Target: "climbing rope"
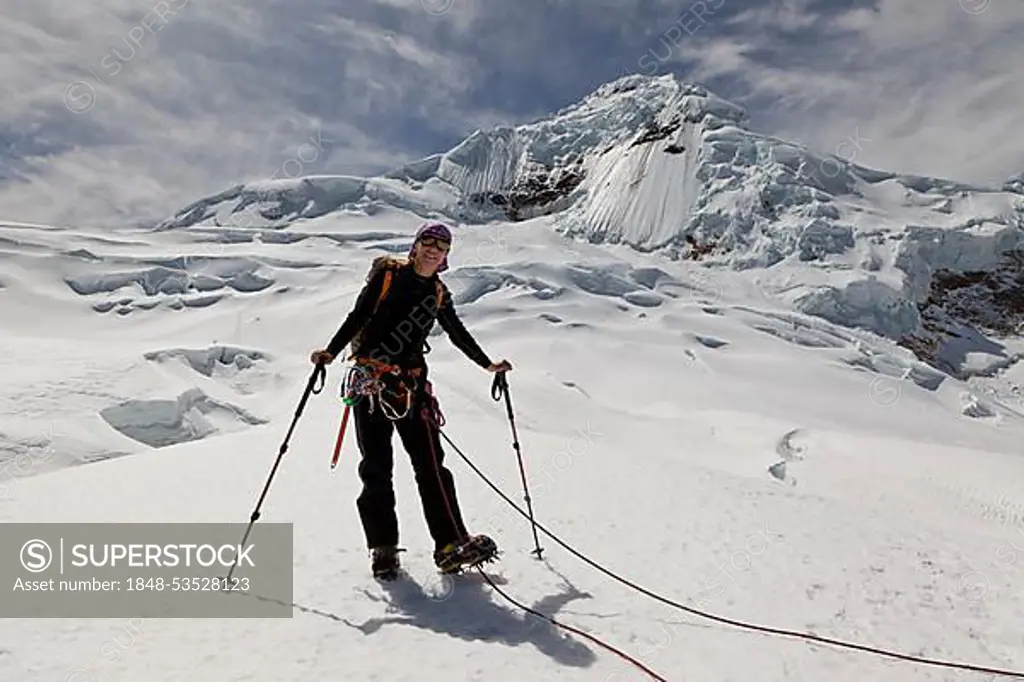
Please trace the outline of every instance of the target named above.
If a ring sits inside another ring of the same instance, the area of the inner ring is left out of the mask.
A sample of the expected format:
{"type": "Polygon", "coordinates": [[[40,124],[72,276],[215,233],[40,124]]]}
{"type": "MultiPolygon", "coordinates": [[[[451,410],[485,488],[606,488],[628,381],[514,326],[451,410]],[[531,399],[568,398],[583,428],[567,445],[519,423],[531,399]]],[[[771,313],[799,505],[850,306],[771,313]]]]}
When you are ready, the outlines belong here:
{"type": "MultiPolygon", "coordinates": [[[[571,546],[534,519],[532,515],[522,509],[493,483],[448,436],[439,426],[437,431],[476,474],[508,504],[538,529],[573,555],[605,575],[650,598],[687,613],[721,623],[772,635],[787,636],[916,663],[1024,679],[1024,672],[920,657],[801,632],[748,623],[719,616],[686,606],[643,587],[619,575],[586,556],[571,546]]],[[[621,651],[613,649],[616,653],[642,668],[656,679],[663,679],[621,651]]],[[[510,601],[488,578],[484,576],[496,591],[510,601]]],[[[551,622],[555,621],[549,617],[534,613],[551,622]]]]}
{"type": "MultiPolygon", "coordinates": [[[[716,615],[690,607],[658,594],[635,583],[596,562],[574,548],[534,519],[533,514],[523,510],[480,470],[441,428],[442,420],[438,402],[427,382],[426,391],[430,404],[421,411],[424,422],[433,427],[478,476],[508,504],[538,529],[577,558],[609,577],[644,595],[673,608],[713,621],[766,634],[791,637],[915,663],[1024,679],[1024,672],[921,657],[801,632],[749,623],[716,615]]],[[[518,608],[561,628],[574,633],[614,653],[660,682],[668,682],[662,676],[628,654],[595,636],[560,622],[515,600],[496,585],[480,566],[475,566],[481,576],[498,594],[518,608]]],[[[435,470],[449,516],[455,522],[452,509],[440,477],[439,463],[433,439],[428,437],[435,470]]],[[[381,392],[390,390],[377,378],[377,383],[367,382],[364,386],[366,390],[375,389],[379,398],[381,392]]],[[[507,385],[501,383],[501,392],[508,393],[507,385]]],[[[386,404],[387,400],[380,400],[380,404],[386,404]]]]}
{"type": "MultiPolygon", "coordinates": [[[[516,607],[556,626],[578,635],[617,655],[646,673],[653,679],[659,682],[668,682],[665,678],[629,654],[597,637],[579,629],[560,622],[550,616],[525,605],[510,596],[493,582],[480,565],[473,566],[485,581],[501,596],[516,607]]],[[[440,474],[440,465],[435,446],[433,434],[428,433],[427,441],[430,447],[433,466],[448,515],[458,535],[462,537],[457,524],[449,498],[440,474]]],[[[440,426],[438,422],[439,409],[436,399],[430,396],[432,405],[423,407],[422,413],[423,421],[427,428],[434,427],[436,433],[440,433],[440,426]]]]}

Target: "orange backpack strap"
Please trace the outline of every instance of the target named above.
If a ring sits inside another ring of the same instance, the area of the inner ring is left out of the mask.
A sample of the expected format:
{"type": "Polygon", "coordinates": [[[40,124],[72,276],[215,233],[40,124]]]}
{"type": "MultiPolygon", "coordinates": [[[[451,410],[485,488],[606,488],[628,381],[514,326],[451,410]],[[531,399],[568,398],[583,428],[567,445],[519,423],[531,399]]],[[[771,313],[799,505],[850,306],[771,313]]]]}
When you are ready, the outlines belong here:
{"type": "Polygon", "coordinates": [[[383,301],[390,287],[393,272],[390,268],[385,271],[381,291],[374,309],[375,312],[380,303],[383,301]]]}
{"type": "MultiPolygon", "coordinates": [[[[371,315],[376,313],[380,304],[384,299],[390,287],[394,268],[403,265],[405,260],[390,255],[378,256],[373,260],[369,271],[365,279],[367,283],[373,280],[379,270],[384,269],[383,280],[380,293],[375,303],[371,315]]],[[[357,357],[357,350],[362,338],[362,328],[355,333],[351,342],[352,352],[349,357],[350,360],[357,357]]]]}
{"type": "Polygon", "coordinates": [[[444,300],[446,288],[442,281],[438,278],[436,282],[437,298],[435,309],[435,313],[439,313],[442,307],[444,300]]]}
{"type": "Polygon", "coordinates": [[[384,269],[384,278],[382,284],[381,290],[374,308],[375,313],[378,306],[384,299],[389,289],[394,269],[402,266],[408,263],[406,259],[388,255],[376,257],[372,262],[371,267],[366,279],[367,283],[372,280],[379,270],[384,269]]]}

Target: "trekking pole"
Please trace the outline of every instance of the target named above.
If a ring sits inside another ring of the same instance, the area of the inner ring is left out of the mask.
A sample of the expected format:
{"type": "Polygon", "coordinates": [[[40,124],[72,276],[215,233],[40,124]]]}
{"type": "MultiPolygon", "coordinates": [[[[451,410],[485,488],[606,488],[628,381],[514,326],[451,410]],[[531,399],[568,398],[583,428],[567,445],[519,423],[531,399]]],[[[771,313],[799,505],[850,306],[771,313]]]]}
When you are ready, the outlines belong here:
{"type": "Polygon", "coordinates": [[[527,505],[529,517],[531,521],[535,548],[531,553],[541,559],[542,549],[539,544],[536,525],[533,515],[532,502],[528,489],[526,476],[514,420],[514,417],[505,371],[497,372],[492,385],[492,396],[495,401],[500,400],[502,395],[504,395],[507,413],[509,419],[513,437],[512,445],[516,453],[524,491],[524,499],[527,505]]]}
{"type": "MultiPolygon", "coordinates": [[[[293,419],[283,441],[280,446],[278,454],[259,498],[250,518],[249,523],[239,547],[244,547],[254,523],[260,517],[260,510],[279,465],[288,448],[288,443],[307,402],[311,394],[319,394],[323,389],[326,376],[326,369],[323,363],[318,363],[309,378],[304,392],[295,412],[293,419]],[[320,388],[315,388],[316,381],[320,380],[320,388]]],[[[237,566],[238,555],[235,560],[226,578],[226,585],[230,585],[233,572],[237,566]]]]}

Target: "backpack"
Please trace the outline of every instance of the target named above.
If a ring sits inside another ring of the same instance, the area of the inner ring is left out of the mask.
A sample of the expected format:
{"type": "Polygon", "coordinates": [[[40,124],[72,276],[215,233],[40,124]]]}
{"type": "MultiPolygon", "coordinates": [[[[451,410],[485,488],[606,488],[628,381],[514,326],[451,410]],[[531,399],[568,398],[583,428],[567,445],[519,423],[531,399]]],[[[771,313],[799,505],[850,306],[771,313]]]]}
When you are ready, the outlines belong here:
{"type": "MultiPolygon", "coordinates": [[[[370,317],[375,314],[386,297],[390,287],[393,276],[396,270],[410,265],[409,259],[390,255],[382,255],[373,260],[365,281],[369,283],[381,269],[385,269],[381,290],[370,317]]],[[[440,312],[446,290],[445,286],[439,278],[435,278],[435,286],[437,291],[434,312],[435,317],[440,312]]],[[[355,336],[351,344],[353,349],[358,347],[362,334],[362,329],[355,336]]],[[[429,352],[429,344],[427,344],[427,352],[429,352]]]]}

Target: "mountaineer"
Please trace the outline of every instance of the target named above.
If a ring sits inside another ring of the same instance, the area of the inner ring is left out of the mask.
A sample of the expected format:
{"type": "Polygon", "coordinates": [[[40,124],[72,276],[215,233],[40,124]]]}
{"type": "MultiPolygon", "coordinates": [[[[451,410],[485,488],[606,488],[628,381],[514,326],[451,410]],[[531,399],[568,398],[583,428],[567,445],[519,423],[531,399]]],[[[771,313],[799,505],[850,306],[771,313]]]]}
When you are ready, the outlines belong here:
{"type": "Polygon", "coordinates": [[[378,578],[393,579],[399,572],[399,535],[393,479],[393,434],[396,429],[412,463],[426,524],[434,542],[434,562],[442,572],[453,572],[494,559],[498,550],[493,540],[485,535],[469,535],[463,522],[451,472],[445,466],[437,429],[440,415],[423,354],[428,335],[436,320],[459,350],[483,369],[493,373],[512,370],[508,361],[492,362],[458,318],[450,292],[437,275],[448,268],[448,257],[453,241],[451,230],[441,223],[428,223],[420,227],[406,259],[384,256],[375,259],[355,305],[326,347],[311,354],[313,364],[330,364],[350,342],[354,366],[344,392],[353,407],[356,435],[361,457],[358,469],[363,488],[356,502],[370,555],[372,572],[378,578]]]}

